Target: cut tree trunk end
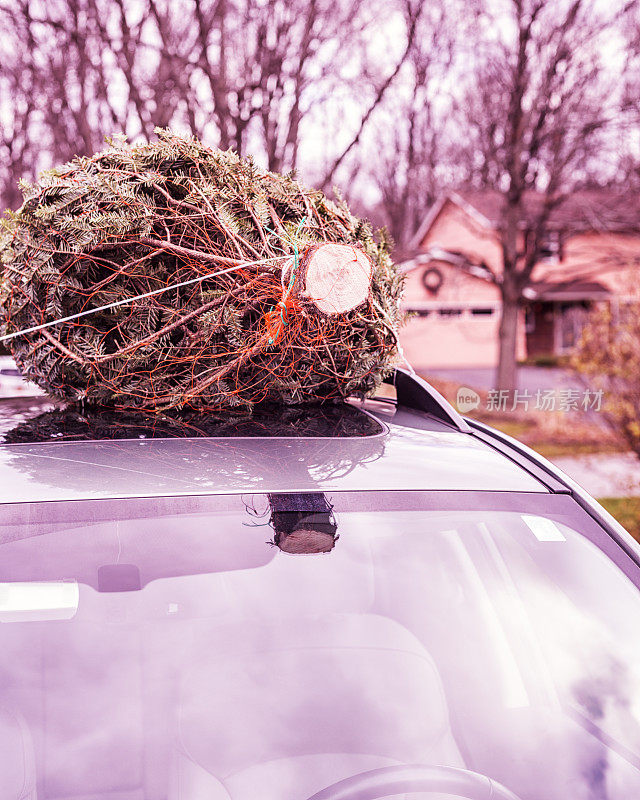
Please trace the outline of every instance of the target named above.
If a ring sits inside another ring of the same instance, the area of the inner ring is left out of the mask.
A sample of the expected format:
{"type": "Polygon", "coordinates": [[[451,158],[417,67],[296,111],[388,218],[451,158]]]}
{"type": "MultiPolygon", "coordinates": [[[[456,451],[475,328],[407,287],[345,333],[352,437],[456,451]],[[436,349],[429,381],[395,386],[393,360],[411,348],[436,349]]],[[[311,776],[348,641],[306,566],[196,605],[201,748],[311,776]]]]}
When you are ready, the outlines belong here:
{"type": "Polygon", "coordinates": [[[355,246],[328,243],[320,245],[314,245],[307,249],[302,259],[300,279],[302,288],[300,294],[309,300],[323,313],[330,316],[344,313],[354,309],[363,303],[369,296],[373,270],[372,262],[364,252],[355,246]]]}
{"type": "Polygon", "coordinates": [[[290,532],[280,533],[276,531],[275,542],[279,549],[286,553],[298,555],[305,554],[315,554],[331,552],[335,546],[336,542],[336,535],[329,531],[316,530],[309,527],[302,526],[290,532]]]}

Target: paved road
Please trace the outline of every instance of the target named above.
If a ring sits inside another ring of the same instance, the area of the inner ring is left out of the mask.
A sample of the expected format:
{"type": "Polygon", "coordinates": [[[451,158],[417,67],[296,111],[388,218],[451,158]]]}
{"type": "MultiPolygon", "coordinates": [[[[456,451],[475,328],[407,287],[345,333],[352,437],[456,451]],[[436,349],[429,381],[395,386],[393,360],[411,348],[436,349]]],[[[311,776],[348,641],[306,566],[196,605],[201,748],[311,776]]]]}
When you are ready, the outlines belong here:
{"type": "MultiPolygon", "coordinates": [[[[552,368],[525,366],[518,369],[518,392],[529,394],[530,398],[536,398],[539,391],[543,393],[552,392],[555,398],[555,408],[560,408],[561,398],[560,393],[564,390],[570,390],[579,393],[573,397],[577,399],[576,412],[585,398],[584,393],[588,386],[580,377],[571,371],[559,368],[552,368]]],[[[461,383],[465,387],[482,391],[494,390],[494,368],[451,368],[449,369],[427,369],[416,370],[428,380],[432,377],[461,383]]],[[[598,426],[605,426],[606,422],[601,414],[591,408],[579,412],[586,419],[598,426]]],[[[509,394],[508,405],[514,396],[509,394]]]]}
{"type": "MultiPolygon", "coordinates": [[[[559,368],[550,368],[530,366],[519,367],[518,374],[518,390],[534,393],[539,389],[543,390],[552,389],[584,389],[584,384],[572,372],[559,368]]],[[[428,378],[429,376],[459,382],[470,388],[485,390],[493,389],[495,385],[495,370],[491,368],[456,368],[440,369],[416,368],[416,371],[428,378]]]]}
{"type": "Polygon", "coordinates": [[[596,497],[617,497],[636,496],[640,495],[640,460],[633,453],[622,453],[618,454],[596,454],[572,457],[566,456],[550,459],[591,494],[596,497]]]}

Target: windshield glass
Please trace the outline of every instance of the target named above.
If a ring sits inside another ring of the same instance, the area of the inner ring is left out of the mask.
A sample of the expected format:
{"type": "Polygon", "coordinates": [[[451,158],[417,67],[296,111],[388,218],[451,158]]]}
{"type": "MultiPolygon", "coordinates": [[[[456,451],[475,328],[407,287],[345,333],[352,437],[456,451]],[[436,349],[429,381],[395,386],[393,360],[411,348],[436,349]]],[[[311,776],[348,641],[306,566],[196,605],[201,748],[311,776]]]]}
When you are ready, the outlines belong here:
{"type": "Polygon", "coordinates": [[[640,600],[632,562],[568,496],[391,492],[320,495],[275,495],[6,505],[0,508],[0,792],[2,800],[68,800],[305,800],[332,783],[369,770],[396,765],[439,765],[474,770],[501,783],[523,800],[626,800],[640,796],[640,600]]]}

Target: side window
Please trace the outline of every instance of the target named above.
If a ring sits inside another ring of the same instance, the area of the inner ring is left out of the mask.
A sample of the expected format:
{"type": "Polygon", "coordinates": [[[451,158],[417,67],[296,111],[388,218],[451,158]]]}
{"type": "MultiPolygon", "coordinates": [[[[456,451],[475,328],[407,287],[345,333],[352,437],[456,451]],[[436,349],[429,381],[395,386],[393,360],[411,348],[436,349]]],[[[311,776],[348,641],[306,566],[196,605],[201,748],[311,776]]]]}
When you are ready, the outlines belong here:
{"type": "Polygon", "coordinates": [[[579,726],[612,743],[614,751],[626,754],[640,765],[640,643],[634,621],[640,618],[640,592],[605,552],[580,532],[559,520],[529,514],[521,516],[521,524],[495,536],[484,533],[487,547],[492,548],[494,563],[501,574],[510,601],[502,611],[520,629],[520,635],[530,635],[538,660],[537,669],[562,708],[579,726]]]}

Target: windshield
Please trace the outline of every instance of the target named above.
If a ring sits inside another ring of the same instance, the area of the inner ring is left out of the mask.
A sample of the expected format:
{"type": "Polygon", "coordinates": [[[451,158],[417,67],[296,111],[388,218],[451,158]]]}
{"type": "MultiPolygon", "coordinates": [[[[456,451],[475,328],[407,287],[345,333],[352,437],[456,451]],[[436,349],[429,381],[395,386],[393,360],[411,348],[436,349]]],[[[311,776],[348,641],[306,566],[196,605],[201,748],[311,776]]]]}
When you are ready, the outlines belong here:
{"type": "Polygon", "coordinates": [[[523,800],[626,800],[640,796],[640,600],[632,562],[569,497],[513,494],[385,492],[320,495],[275,495],[5,505],[0,510],[0,796],[5,800],[86,800],[305,800],[336,781],[376,768],[397,765],[441,765],[473,770],[500,782],[523,800]]]}

